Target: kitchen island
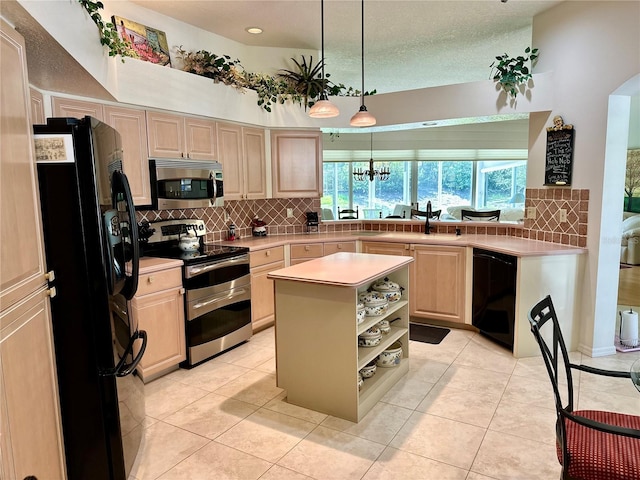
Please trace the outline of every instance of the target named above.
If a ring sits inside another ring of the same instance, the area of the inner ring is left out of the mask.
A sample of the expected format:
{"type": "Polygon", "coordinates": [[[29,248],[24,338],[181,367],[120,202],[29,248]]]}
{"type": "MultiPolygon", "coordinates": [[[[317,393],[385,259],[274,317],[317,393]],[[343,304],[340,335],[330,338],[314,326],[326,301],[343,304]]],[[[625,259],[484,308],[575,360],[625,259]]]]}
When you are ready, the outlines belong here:
{"type": "Polygon", "coordinates": [[[414,258],[395,256],[341,252],[268,273],[275,285],[276,365],[278,386],[287,390],[287,402],[355,422],[359,421],[375,404],[409,369],[409,265],[414,258]],[[367,317],[358,325],[356,318],[358,294],[366,291],[373,282],[386,277],[405,288],[401,299],[389,305],[388,310],[383,315],[367,317]],[[399,365],[387,368],[378,367],[374,376],[365,380],[360,390],[357,381],[358,372],[398,339],[402,343],[403,354],[399,365]],[[391,321],[391,329],[376,347],[358,347],[358,336],[383,319],[391,321]]]}

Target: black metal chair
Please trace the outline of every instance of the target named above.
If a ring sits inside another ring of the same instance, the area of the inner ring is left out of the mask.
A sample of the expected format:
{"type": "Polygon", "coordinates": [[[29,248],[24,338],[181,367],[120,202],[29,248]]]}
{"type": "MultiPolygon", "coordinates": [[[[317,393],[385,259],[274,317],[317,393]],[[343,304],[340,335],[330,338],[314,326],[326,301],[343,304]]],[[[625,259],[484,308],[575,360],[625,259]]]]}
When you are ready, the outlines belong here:
{"type": "Polygon", "coordinates": [[[490,221],[499,221],[501,210],[480,211],[461,209],[461,220],[490,221]]]}
{"type": "MultiPolygon", "coordinates": [[[[420,216],[424,217],[428,216],[426,211],[421,211],[416,209],[412,209],[411,211],[412,217],[415,216],[420,216]]],[[[430,221],[431,219],[435,220],[439,220],[441,214],[441,210],[436,210],[431,212],[431,216],[429,217],[430,221]]]]}
{"type": "Polygon", "coordinates": [[[341,210],[339,206],[337,210],[338,214],[338,219],[358,219],[359,217],[358,206],[356,206],[355,210],[353,209],[345,209],[341,210]]]}
{"type": "Polygon", "coordinates": [[[556,443],[558,459],[563,468],[561,479],[602,480],[636,480],[640,478],[640,417],[637,416],[605,411],[587,410],[574,410],[574,399],[572,369],[610,377],[631,378],[630,372],[609,371],[583,365],[577,365],[570,362],[558,319],[550,296],[546,296],[531,309],[528,315],[532,333],[540,347],[554,392],[557,416],[556,429],[556,443]],[[566,376],[567,391],[564,405],[559,384],[561,374],[566,376]],[[551,338],[550,345],[545,339],[551,338]]]}

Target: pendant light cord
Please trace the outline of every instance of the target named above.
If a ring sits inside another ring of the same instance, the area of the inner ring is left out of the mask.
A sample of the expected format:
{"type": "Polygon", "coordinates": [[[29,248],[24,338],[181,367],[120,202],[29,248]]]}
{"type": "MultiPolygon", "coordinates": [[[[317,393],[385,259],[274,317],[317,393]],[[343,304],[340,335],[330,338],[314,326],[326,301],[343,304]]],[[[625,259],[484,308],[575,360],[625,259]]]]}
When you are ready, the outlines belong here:
{"type": "Polygon", "coordinates": [[[325,94],[326,87],[325,68],[325,60],[324,37],[324,0],[321,0],[321,36],[322,62],[321,66],[322,70],[322,94],[325,94]]]}
{"type": "Polygon", "coordinates": [[[364,78],[365,74],[364,51],[364,0],[362,0],[361,5],[361,61],[362,79],[361,102],[361,106],[364,106],[364,78]]]}

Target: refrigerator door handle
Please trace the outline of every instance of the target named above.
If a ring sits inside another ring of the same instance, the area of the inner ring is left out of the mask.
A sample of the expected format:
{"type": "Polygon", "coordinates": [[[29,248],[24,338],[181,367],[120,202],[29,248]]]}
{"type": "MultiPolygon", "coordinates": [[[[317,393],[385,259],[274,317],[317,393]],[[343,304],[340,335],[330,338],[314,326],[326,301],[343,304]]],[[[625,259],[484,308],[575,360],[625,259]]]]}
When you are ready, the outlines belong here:
{"type": "MultiPolygon", "coordinates": [[[[124,287],[121,293],[128,300],[132,299],[136,292],[138,287],[139,263],[139,256],[138,233],[134,204],[128,180],[125,174],[119,170],[115,170],[112,175],[112,202],[113,208],[117,208],[120,201],[125,201],[126,212],[129,218],[129,237],[131,241],[132,255],[132,262],[131,275],[126,278],[124,287]],[[119,194],[123,195],[122,199],[119,198],[119,194]]],[[[126,241],[123,237],[122,242],[126,241]]]]}
{"type": "Polygon", "coordinates": [[[143,330],[139,330],[132,335],[128,345],[118,364],[114,368],[104,372],[100,375],[105,376],[110,376],[123,377],[133,373],[144,355],[147,345],[147,333],[143,330]],[[133,344],[138,339],[142,339],[142,344],[138,353],[131,363],[127,364],[126,360],[133,350],[133,344]]]}

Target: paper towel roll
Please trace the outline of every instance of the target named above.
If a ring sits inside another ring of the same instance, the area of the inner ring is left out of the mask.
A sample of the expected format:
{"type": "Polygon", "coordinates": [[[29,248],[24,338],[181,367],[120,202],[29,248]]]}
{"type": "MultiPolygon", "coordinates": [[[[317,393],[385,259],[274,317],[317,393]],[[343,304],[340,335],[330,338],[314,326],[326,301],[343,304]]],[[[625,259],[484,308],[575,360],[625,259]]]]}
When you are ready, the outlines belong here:
{"type": "Polygon", "coordinates": [[[631,347],[636,347],[638,344],[638,313],[630,310],[621,312],[621,329],[620,340],[621,344],[631,347]]]}

